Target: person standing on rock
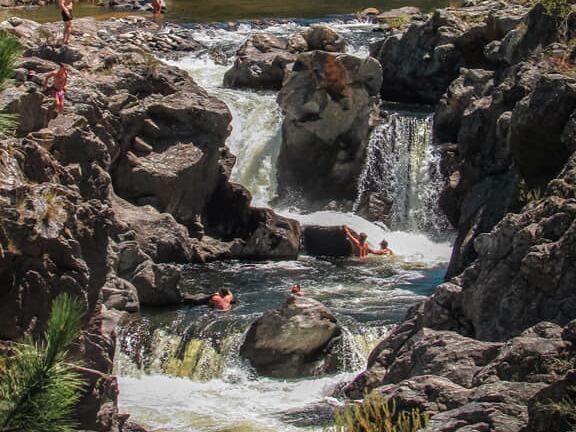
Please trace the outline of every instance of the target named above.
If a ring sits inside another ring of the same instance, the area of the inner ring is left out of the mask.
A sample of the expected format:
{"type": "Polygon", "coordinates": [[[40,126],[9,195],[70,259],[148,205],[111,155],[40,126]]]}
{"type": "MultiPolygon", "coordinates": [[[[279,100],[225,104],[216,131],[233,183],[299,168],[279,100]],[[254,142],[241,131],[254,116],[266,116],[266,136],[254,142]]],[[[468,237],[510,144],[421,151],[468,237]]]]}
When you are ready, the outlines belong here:
{"type": "Polygon", "coordinates": [[[61,115],[64,111],[64,99],[66,88],[68,76],[68,72],[67,65],[61,62],[59,69],[47,75],[44,79],[44,88],[50,96],[54,97],[55,101],[55,105],[56,111],[61,115]],[[52,79],[52,84],[49,88],[48,85],[50,79],[52,79]]]}
{"type": "Polygon", "coordinates": [[[160,0],[152,0],[152,4],[153,10],[154,15],[158,15],[161,14],[162,8],[162,1],[160,0]]]}
{"type": "Polygon", "coordinates": [[[73,2],[75,0],[58,0],[58,2],[61,12],[62,19],[64,23],[63,44],[68,44],[69,39],[71,34],[72,28],[73,14],[72,16],[73,2]]]}

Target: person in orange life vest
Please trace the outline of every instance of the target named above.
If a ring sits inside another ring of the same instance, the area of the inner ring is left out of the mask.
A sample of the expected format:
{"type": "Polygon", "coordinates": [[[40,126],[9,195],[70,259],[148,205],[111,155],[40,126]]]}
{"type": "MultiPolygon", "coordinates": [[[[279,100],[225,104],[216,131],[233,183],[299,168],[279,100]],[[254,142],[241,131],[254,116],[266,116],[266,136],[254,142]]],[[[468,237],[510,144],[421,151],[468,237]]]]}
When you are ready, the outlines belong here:
{"type": "Polygon", "coordinates": [[[366,259],[370,250],[369,246],[367,242],[367,235],[364,233],[360,233],[358,238],[352,233],[347,225],[344,225],[343,228],[347,238],[352,243],[356,250],[356,256],[362,259],[366,259]]]}

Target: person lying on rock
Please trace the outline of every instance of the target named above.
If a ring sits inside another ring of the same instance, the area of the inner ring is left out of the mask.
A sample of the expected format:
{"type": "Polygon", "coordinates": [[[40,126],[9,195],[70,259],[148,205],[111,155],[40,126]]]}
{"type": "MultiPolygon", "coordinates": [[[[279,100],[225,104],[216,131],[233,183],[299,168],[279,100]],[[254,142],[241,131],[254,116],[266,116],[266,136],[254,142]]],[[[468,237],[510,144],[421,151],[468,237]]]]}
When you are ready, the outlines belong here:
{"type": "Polygon", "coordinates": [[[234,296],[228,288],[221,288],[218,292],[213,294],[209,302],[209,305],[218,310],[223,311],[230,311],[231,305],[234,301],[234,296]]]}
{"type": "Polygon", "coordinates": [[[69,39],[72,31],[72,25],[73,17],[72,13],[73,5],[73,0],[58,0],[58,4],[61,10],[61,14],[64,25],[63,40],[63,44],[68,44],[69,39]]]}
{"type": "Polygon", "coordinates": [[[376,255],[378,255],[393,256],[394,254],[390,248],[389,250],[388,243],[386,240],[382,240],[380,244],[380,249],[376,250],[369,249],[369,253],[376,255]]]}
{"type": "Polygon", "coordinates": [[[294,284],[291,289],[291,294],[294,296],[304,296],[304,294],[299,284],[294,284]]]}
{"type": "Polygon", "coordinates": [[[58,113],[61,114],[64,112],[64,96],[65,94],[68,76],[68,70],[66,64],[61,63],[59,69],[47,75],[44,80],[43,87],[47,91],[49,95],[55,99],[55,107],[58,113]],[[52,84],[49,88],[48,85],[50,79],[52,79],[52,84]]]}
{"type": "Polygon", "coordinates": [[[352,233],[347,225],[344,225],[343,228],[347,238],[351,242],[354,247],[356,252],[356,256],[361,259],[367,258],[368,254],[371,251],[367,242],[367,234],[363,233],[360,233],[358,238],[352,233]]]}

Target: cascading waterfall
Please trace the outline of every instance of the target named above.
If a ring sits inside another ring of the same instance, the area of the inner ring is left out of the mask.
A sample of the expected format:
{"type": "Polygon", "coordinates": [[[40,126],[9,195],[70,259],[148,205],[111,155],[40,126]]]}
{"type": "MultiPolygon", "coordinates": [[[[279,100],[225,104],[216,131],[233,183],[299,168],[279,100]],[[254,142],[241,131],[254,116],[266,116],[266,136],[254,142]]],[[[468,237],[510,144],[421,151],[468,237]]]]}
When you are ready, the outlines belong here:
{"type": "MultiPolygon", "coordinates": [[[[188,267],[182,274],[182,288],[190,293],[211,292],[222,286],[231,287],[240,300],[228,314],[218,314],[203,308],[181,308],[175,311],[145,311],[140,318],[126,325],[119,338],[116,367],[120,379],[122,408],[132,413],[134,419],[155,430],[168,432],[275,431],[300,431],[304,429],[284,422],[281,413],[327,399],[337,384],[350,379],[364,367],[368,353],[391,325],[401,319],[408,307],[431,293],[432,287],[442,280],[442,265],[450,255],[450,244],[430,241],[422,232],[430,232],[432,202],[436,195],[437,180],[431,167],[438,163],[429,146],[432,118],[428,116],[415,118],[392,113],[388,122],[375,128],[369,147],[369,158],[363,174],[360,191],[387,191],[395,200],[393,230],[350,213],[328,211],[306,214],[293,210],[275,209],[306,224],[329,225],[346,225],[367,233],[372,247],[385,237],[396,254],[394,259],[371,258],[361,264],[349,261],[316,259],[304,256],[294,261],[253,263],[221,262],[188,267]],[[340,347],[341,372],[334,376],[285,381],[258,377],[239,356],[239,349],[249,325],[261,314],[282,304],[292,283],[301,283],[306,295],[323,303],[337,316],[344,332],[340,347]]],[[[227,89],[222,86],[223,77],[230,64],[225,65],[206,54],[182,59],[171,63],[186,70],[210,93],[226,102],[233,116],[233,130],[227,144],[238,159],[231,178],[251,190],[255,205],[268,206],[275,193],[275,159],[280,146],[282,116],[274,93],[227,89]]],[[[198,30],[197,38],[210,47],[230,56],[254,29],[243,25],[236,32],[209,28],[198,30]]],[[[369,40],[380,37],[362,25],[348,26],[336,24],[337,29],[351,44],[349,52],[366,56],[369,40]]],[[[265,29],[279,35],[293,34],[303,28],[295,24],[282,24],[265,29]]]]}
{"type": "Polygon", "coordinates": [[[431,145],[432,139],[433,116],[429,114],[421,114],[392,112],[384,122],[376,126],[372,132],[367,151],[367,160],[359,182],[358,198],[354,206],[357,211],[363,198],[367,193],[377,193],[392,203],[387,224],[391,229],[436,234],[445,233],[448,227],[446,219],[439,210],[437,203],[444,180],[441,175],[439,166],[440,158],[438,151],[431,145]]]}

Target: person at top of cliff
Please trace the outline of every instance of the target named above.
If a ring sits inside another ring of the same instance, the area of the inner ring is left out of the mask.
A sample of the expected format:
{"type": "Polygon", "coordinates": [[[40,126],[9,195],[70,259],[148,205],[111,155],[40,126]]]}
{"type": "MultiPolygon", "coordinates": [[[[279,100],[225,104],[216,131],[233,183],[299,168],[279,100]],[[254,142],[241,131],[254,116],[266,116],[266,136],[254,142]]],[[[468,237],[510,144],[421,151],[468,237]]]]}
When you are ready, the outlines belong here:
{"type": "Polygon", "coordinates": [[[161,14],[162,10],[162,0],[152,0],[153,13],[156,15],[161,14]]]}
{"type": "Polygon", "coordinates": [[[384,239],[383,239],[380,244],[380,249],[376,250],[369,249],[369,253],[376,255],[393,256],[394,254],[390,248],[389,247],[388,242],[384,239]]]}
{"type": "Polygon", "coordinates": [[[64,23],[63,44],[68,44],[69,39],[72,31],[72,27],[73,15],[72,16],[73,2],[75,0],[58,0],[58,4],[61,10],[61,16],[64,23]]]}
{"type": "Polygon", "coordinates": [[[44,79],[43,85],[45,90],[49,92],[50,96],[54,97],[55,101],[55,106],[58,113],[61,114],[64,112],[64,97],[66,89],[68,76],[68,72],[67,65],[61,62],[59,69],[47,75],[44,79]],[[50,79],[52,79],[52,84],[49,88],[48,85],[50,79]]]}
{"type": "Polygon", "coordinates": [[[343,228],[347,238],[352,243],[355,248],[356,252],[356,256],[361,259],[366,259],[370,250],[369,246],[367,242],[367,235],[364,233],[360,233],[358,237],[357,237],[352,233],[347,225],[344,225],[343,228]]]}
{"type": "Polygon", "coordinates": [[[234,296],[231,291],[227,288],[221,288],[218,292],[213,294],[210,299],[209,305],[218,310],[223,311],[230,311],[231,305],[234,301],[234,296]]]}
{"type": "Polygon", "coordinates": [[[291,294],[294,296],[304,296],[304,294],[299,284],[294,284],[291,289],[291,294]]]}

